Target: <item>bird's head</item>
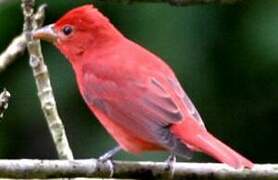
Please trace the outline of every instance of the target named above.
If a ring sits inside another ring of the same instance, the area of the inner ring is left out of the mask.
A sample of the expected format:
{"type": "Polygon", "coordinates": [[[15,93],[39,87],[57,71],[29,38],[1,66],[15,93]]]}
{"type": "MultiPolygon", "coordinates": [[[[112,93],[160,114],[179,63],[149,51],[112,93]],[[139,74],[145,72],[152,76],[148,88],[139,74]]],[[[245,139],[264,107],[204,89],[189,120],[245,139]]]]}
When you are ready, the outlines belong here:
{"type": "Polygon", "coordinates": [[[83,54],[88,50],[93,51],[106,45],[113,41],[122,35],[114,27],[104,15],[91,5],[83,5],[85,6],[78,7],[72,10],[67,13],[56,22],[41,28],[33,32],[33,37],[36,39],[40,39],[48,41],[54,43],[57,48],[71,61],[73,61],[83,54]]]}

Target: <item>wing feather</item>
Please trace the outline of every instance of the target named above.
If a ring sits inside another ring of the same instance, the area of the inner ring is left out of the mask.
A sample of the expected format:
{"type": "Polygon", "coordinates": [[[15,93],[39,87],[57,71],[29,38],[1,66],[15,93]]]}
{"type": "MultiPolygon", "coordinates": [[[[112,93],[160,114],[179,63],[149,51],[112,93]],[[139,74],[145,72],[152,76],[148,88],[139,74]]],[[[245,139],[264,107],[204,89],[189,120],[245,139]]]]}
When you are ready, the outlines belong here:
{"type": "Polygon", "coordinates": [[[104,80],[89,71],[90,66],[84,66],[84,82],[85,86],[83,88],[82,93],[88,105],[97,108],[101,111],[110,119],[115,123],[116,123],[133,133],[138,137],[150,142],[158,143],[166,148],[179,154],[187,157],[191,155],[191,151],[184,145],[169,131],[169,127],[174,123],[178,123],[184,120],[184,116],[179,106],[173,97],[173,92],[169,92],[169,89],[163,86],[159,78],[151,77],[145,78],[143,82],[136,79],[131,79],[123,81],[118,81],[111,79],[106,79],[104,80]]]}
{"type": "Polygon", "coordinates": [[[185,105],[186,109],[194,118],[194,120],[198,121],[203,128],[205,128],[205,126],[200,115],[192,102],[188,96],[182,88],[180,84],[176,79],[177,78],[168,78],[169,83],[170,81],[171,86],[175,91],[177,95],[183,101],[185,105]]]}

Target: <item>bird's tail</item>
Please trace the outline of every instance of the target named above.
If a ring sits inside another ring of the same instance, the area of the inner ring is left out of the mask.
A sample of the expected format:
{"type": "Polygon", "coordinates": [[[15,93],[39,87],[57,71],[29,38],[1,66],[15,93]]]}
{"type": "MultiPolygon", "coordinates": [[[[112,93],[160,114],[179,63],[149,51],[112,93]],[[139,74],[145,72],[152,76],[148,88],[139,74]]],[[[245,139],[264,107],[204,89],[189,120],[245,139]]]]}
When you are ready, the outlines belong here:
{"type": "Polygon", "coordinates": [[[179,127],[176,132],[173,128],[174,132],[181,140],[184,143],[193,150],[196,150],[201,151],[213,157],[219,161],[224,163],[237,169],[244,168],[251,168],[253,167],[253,163],[223,143],[204,129],[200,131],[194,132],[193,133],[191,128],[191,133],[187,133],[185,128],[183,131],[179,131],[179,127]],[[178,133],[181,132],[183,133],[178,133]]]}

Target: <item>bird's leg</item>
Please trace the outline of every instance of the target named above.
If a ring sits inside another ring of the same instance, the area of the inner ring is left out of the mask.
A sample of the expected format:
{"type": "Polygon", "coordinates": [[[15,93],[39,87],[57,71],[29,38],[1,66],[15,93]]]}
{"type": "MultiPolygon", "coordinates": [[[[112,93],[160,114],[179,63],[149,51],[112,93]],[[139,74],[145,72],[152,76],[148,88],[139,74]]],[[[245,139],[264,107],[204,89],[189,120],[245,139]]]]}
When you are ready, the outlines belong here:
{"type": "Polygon", "coordinates": [[[105,162],[103,161],[111,160],[115,154],[117,154],[121,149],[121,147],[119,146],[117,146],[115,147],[102,155],[98,158],[98,160],[102,161],[105,162]]]}
{"type": "Polygon", "coordinates": [[[166,162],[166,170],[169,174],[169,179],[173,179],[174,175],[174,171],[175,171],[174,165],[176,161],[176,157],[174,153],[172,151],[171,153],[168,158],[167,158],[165,162],[166,162]]]}
{"type": "Polygon", "coordinates": [[[112,178],[114,173],[114,166],[112,160],[111,160],[115,154],[119,152],[121,149],[121,147],[119,146],[117,146],[115,147],[102,155],[98,158],[99,161],[103,163],[107,163],[109,165],[110,175],[109,177],[112,178]]]}

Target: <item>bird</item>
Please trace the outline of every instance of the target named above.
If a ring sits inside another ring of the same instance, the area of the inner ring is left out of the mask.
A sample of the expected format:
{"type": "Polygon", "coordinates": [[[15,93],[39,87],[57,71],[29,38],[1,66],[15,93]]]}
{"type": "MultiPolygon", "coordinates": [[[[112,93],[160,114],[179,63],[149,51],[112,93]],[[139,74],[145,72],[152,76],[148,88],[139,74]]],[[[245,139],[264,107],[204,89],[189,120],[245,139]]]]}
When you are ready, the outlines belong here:
{"type": "Polygon", "coordinates": [[[170,152],[169,160],[174,160],[176,155],[185,158],[191,158],[193,152],[202,152],[221,162],[226,164],[236,169],[248,168],[252,168],[254,164],[249,160],[222,142],[210,133],[206,128],[201,116],[181,85],[172,69],[162,58],[146,49],[140,45],[124,36],[98,9],[91,4],[86,4],[71,10],[64,15],[54,23],[35,30],[32,34],[34,39],[39,39],[48,41],[55,45],[58,49],[66,58],[72,66],[76,79],[78,88],[86,104],[107,131],[115,140],[119,144],[99,158],[103,160],[111,159],[115,154],[121,150],[136,154],[147,151],[166,151],[170,152]]]}

